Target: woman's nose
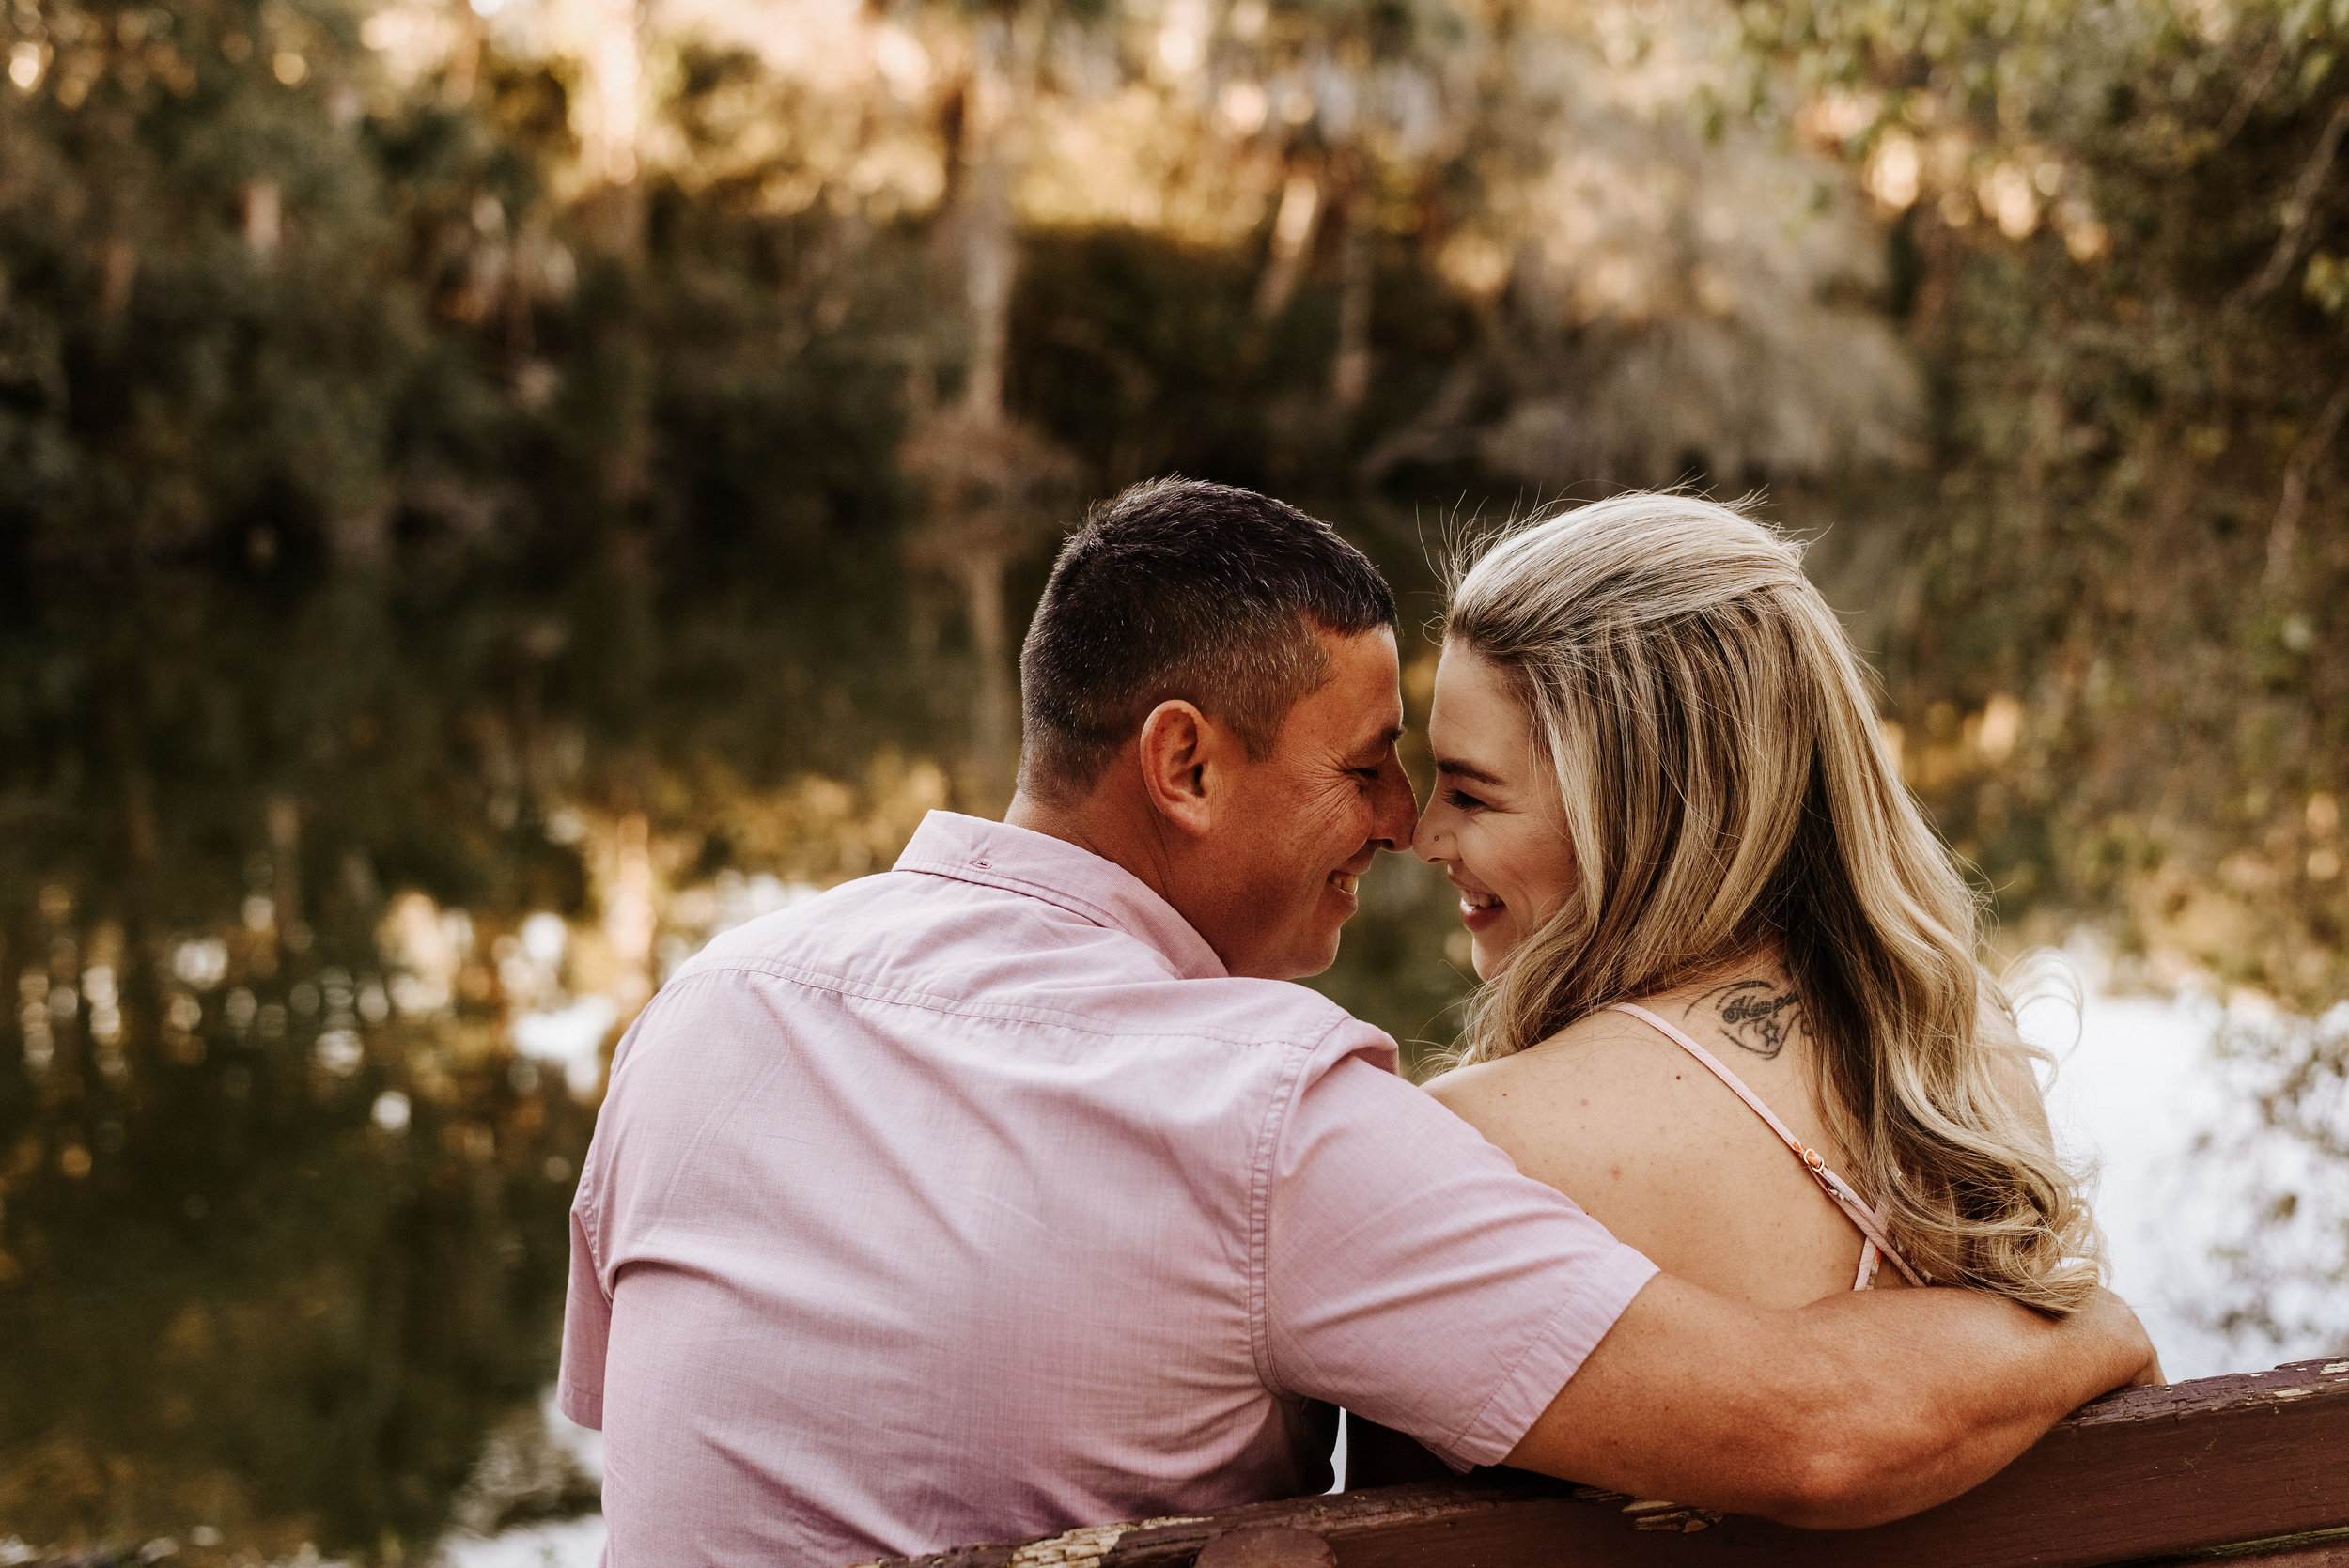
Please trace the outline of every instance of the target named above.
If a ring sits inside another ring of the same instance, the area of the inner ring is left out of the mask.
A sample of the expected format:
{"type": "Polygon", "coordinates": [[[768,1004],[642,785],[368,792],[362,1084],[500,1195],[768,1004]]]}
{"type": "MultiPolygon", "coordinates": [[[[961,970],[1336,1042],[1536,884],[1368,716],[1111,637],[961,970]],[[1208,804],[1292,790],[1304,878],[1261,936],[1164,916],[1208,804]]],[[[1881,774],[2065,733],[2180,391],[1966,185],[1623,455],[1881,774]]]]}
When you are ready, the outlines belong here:
{"type": "Polygon", "coordinates": [[[1441,863],[1451,859],[1449,835],[1437,819],[1442,808],[1439,800],[1431,799],[1416,823],[1410,845],[1412,851],[1430,864],[1441,863]]]}

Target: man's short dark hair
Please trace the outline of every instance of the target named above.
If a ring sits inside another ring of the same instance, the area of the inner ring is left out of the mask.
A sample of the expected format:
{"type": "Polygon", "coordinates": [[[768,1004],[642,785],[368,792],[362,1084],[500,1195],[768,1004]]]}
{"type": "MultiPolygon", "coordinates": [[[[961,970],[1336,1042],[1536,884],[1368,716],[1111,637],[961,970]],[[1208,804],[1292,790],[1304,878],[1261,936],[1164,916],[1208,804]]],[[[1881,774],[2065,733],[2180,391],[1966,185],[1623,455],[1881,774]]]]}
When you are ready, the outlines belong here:
{"type": "Polygon", "coordinates": [[[1371,563],[1330,526],[1293,506],[1244,489],[1174,477],[1137,484],[1094,509],[1062,548],[1021,654],[1024,731],[1020,787],[1046,799],[1066,800],[1087,793],[1156,705],[1184,699],[1237,732],[1253,759],[1268,755],[1292,706],[1328,678],[1328,660],[1315,631],[1356,636],[1397,622],[1392,592],[1371,563]]]}

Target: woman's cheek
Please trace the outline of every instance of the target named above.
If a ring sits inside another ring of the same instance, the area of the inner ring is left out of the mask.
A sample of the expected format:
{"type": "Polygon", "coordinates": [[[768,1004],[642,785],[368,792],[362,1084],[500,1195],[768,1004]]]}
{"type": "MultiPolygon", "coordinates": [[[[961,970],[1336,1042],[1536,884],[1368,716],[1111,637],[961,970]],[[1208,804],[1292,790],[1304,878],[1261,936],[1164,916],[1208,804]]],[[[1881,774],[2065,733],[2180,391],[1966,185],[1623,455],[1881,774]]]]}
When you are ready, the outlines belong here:
{"type": "Polygon", "coordinates": [[[1512,909],[1504,919],[1490,925],[1474,936],[1471,948],[1472,965],[1480,980],[1488,982],[1500,976],[1508,967],[1519,939],[1512,909]]]}

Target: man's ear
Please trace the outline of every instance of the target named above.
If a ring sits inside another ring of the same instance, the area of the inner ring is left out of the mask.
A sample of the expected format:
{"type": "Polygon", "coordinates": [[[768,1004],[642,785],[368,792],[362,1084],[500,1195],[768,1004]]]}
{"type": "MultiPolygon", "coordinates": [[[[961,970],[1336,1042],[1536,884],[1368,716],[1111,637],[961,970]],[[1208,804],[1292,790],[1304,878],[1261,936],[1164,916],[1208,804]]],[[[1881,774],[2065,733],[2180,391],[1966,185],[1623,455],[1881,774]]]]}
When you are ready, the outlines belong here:
{"type": "Polygon", "coordinates": [[[1190,835],[1203,838],[1210,829],[1212,815],[1208,800],[1210,768],[1221,762],[1226,734],[1190,702],[1171,699],[1159,705],[1144,719],[1138,738],[1139,762],[1145,794],[1159,814],[1190,835]]]}

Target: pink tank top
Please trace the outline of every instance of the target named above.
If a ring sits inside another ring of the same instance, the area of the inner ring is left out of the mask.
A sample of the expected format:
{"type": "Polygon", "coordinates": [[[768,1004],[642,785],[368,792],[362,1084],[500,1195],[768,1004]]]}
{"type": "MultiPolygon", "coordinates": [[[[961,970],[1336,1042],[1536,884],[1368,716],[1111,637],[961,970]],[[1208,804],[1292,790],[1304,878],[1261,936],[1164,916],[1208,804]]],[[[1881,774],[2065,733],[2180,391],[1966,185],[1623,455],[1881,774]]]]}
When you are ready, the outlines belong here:
{"type": "Polygon", "coordinates": [[[1881,1207],[1872,1209],[1843,1179],[1828,1168],[1821,1155],[1806,1146],[1735,1074],[1689,1035],[1648,1009],[1631,1002],[1613,1004],[1610,1010],[1625,1013],[1646,1022],[1683,1048],[1725,1084],[1771,1128],[1801,1162],[1817,1185],[1863,1234],[1864,1243],[1854,1290],[1872,1287],[1880,1257],[1888,1258],[1912,1284],[1922,1285],[1927,1281],[1909,1266],[1891,1245],[1883,1229],[1887,1212],[1881,1207]]]}

